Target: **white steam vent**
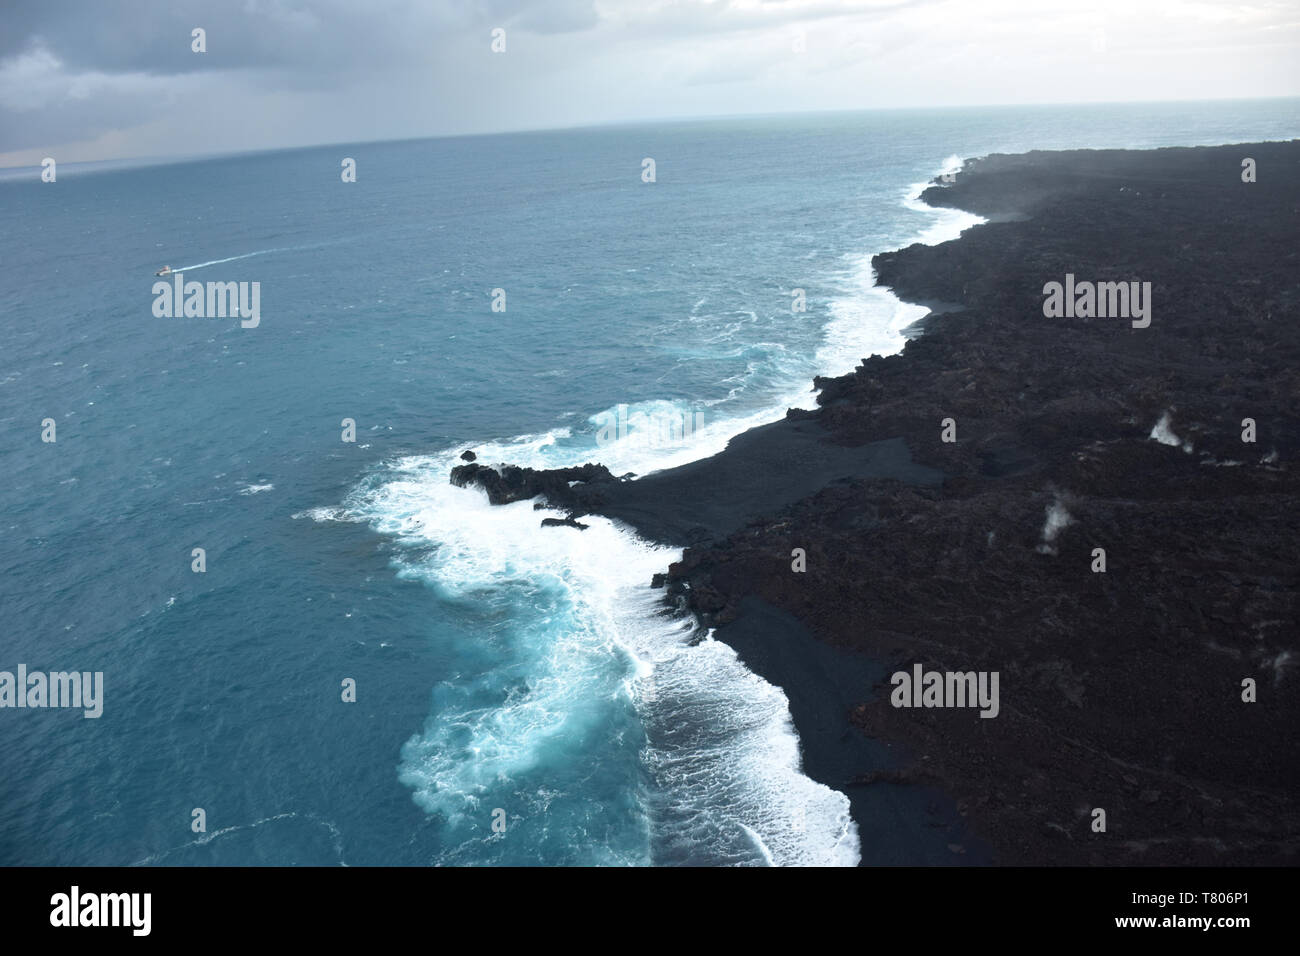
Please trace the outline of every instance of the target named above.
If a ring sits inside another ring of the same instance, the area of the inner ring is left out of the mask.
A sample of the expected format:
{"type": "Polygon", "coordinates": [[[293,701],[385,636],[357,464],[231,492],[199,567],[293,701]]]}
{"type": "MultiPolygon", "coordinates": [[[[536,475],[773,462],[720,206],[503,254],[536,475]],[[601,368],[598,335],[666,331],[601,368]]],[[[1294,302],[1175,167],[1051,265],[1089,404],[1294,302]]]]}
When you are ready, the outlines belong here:
{"type": "Polygon", "coordinates": [[[1037,549],[1039,553],[1048,554],[1057,554],[1056,548],[1053,543],[1062,530],[1075,521],[1058,496],[1046,510],[1046,518],[1042,533],[1042,541],[1037,549]]]}
{"type": "Polygon", "coordinates": [[[1181,446],[1185,452],[1189,453],[1193,450],[1191,443],[1182,441],[1172,430],[1170,426],[1170,413],[1165,411],[1150,432],[1149,438],[1169,446],[1181,446]]]}

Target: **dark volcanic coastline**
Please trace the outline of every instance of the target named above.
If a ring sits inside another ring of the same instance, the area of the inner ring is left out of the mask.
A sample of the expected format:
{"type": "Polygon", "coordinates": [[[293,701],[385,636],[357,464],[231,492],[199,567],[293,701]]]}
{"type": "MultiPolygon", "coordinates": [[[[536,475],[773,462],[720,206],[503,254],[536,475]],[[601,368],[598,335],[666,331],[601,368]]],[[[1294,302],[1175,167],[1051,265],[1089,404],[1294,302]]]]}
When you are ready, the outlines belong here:
{"type": "Polygon", "coordinates": [[[1300,841],[1300,695],[1296,694],[1300,579],[1295,550],[1300,523],[1300,325],[1300,141],[1218,147],[997,155],[970,162],[953,183],[927,189],[925,202],[970,210],[989,219],[954,241],[876,256],[877,279],[907,301],[948,304],[898,356],[868,358],[850,375],[816,381],[819,407],[737,436],[718,456],[628,482],[595,465],[553,472],[461,465],[452,481],[482,485],[495,503],[543,495],[551,506],[621,519],[652,539],[690,547],[657,583],[789,697],[809,775],[849,794],[861,833],[863,863],[1294,864],[1300,841]],[[986,720],[973,709],[903,709],[890,706],[888,674],[920,664],[927,670],[1000,672],[1000,714],[986,720]],[[1151,325],[1136,329],[1128,318],[1044,317],[1044,285],[1070,274],[1080,281],[1151,283],[1151,325]],[[1257,163],[1257,182],[1241,181],[1245,157],[1257,163]],[[807,551],[806,573],[791,570],[795,548],[807,551]],[[1106,832],[1093,832],[1094,808],[1106,810],[1106,832]],[[940,440],[944,419],[954,420],[956,442],[940,440]],[[1257,702],[1242,701],[1245,678],[1255,681],[1257,702]],[[1243,419],[1254,420],[1255,442],[1243,441],[1243,419]]]}

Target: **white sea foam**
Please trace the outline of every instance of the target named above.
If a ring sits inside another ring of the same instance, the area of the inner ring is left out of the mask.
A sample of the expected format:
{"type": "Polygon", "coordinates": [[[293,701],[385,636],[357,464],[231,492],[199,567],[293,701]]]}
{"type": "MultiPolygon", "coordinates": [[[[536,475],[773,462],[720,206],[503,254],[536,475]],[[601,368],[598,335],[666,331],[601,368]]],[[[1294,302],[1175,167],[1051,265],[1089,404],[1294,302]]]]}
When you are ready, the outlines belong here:
{"type": "MultiPolygon", "coordinates": [[[[651,546],[612,520],[588,516],[588,530],[543,529],[530,502],[492,507],[478,490],[453,487],[446,478],[457,457],[451,451],[396,461],[389,478],[359,492],[347,503],[353,514],[422,555],[404,566],[402,574],[426,580],[449,600],[467,599],[513,585],[560,596],[545,602],[556,625],[545,630],[525,682],[500,706],[443,707],[405,748],[400,776],[426,810],[453,821],[480,809],[478,798],[523,775],[587,732],[600,711],[592,707],[610,673],[621,673],[614,688],[628,706],[636,706],[646,727],[645,771],[656,784],[651,808],[651,855],[722,862],[755,862],[753,832],[763,847],[759,855],[780,865],[857,863],[858,835],[845,796],[804,776],[785,694],[745,669],[729,647],[711,639],[693,643],[689,623],[660,614],[662,592],[649,588],[650,577],[680,557],[680,550],[651,546]]],[[[510,461],[529,466],[553,465],[548,439],[509,443],[510,461]]],[[[507,451],[501,446],[483,446],[480,455],[507,451]]]]}
{"type": "MultiPolygon", "coordinates": [[[[773,402],[741,416],[713,417],[716,404],[658,400],[623,406],[623,414],[628,423],[627,436],[592,449],[588,458],[599,461],[617,475],[632,472],[639,476],[712,456],[723,450],[731,438],[751,428],[768,423],[782,416],[787,408],[814,401],[810,383],[804,382],[773,402]],[[691,422],[692,430],[682,438],[666,444],[660,440],[665,422],[691,422]],[[698,420],[701,427],[693,427],[698,420]]],[[[620,412],[616,405],[590,417],[587,422],[594,428],[620,412]]]]}
{"type": "MultiPolygon", "coordinates": [[[[829,308],[831,319],[827,326],[823,343],[816,354],[819,374],[834,376],[851,372],[862,359],[875,355],[888,356],[901,351],[908,339],[902,332],[929,312],[924,306],[903,302],[889,288],[877,285],[871,253],[854,257],[841,279],[845,292],[831,301],[829,308]]],[[[928,206],[919,198],[931,182],[912,183],[901,195],[902,205],[928,219],[913,242],[934,245],[954,239],[967,229],[987,221],[982,217],[960,210],[928,206]]],[[[959,172],[963,163],[958,156],[949,156],[935,175],[959,172]]]]}
{"type": "Polygon", "coordinates": [[[317,507],[293,514],[291,518],[296,519],[309,518],[319,523],[350,520],[347,510],[341,507],[317,507]]]}
{"type": "MultiPolygon", "coordinates": [[[[929,245],[936,245],[956,238],[966,229],[987,221],[982,217],[963,210],[944,207],[932,207],[922,202],[920,196],[932,183],[927,181],[911,184],[902,203],[908,208],[931,218],[931,224],[923,230],[915,241],[929,245]]],[[[959,173],[963,165],[961,158],[954,155],[948,157],[938,172],[939,176],[959,173]]]]}
{"type": "Polygon", "coordinates": [[[923,306],[902,302],[888,288],[877,285],[875,272],[871,265],[871,255],[861,257],[844,280],[848,290],[829,304],[831,319],[824,332],[824,340],[817,353],[817,363],[822,375],[832,376],[850,373],[865,358],[875,355],[888,356],[901,351],[907,340],[902,331],[923,317],[929,311],[923,306]]]}
{"type": "MultiPolygon", "coordinates": [[[[712,415],[713,404],[657,401],[628,405],[626,414],[631,428],[626,438],[600,448],[598,458],[618,475],[629,471],[641,475],[708,457],[721,451],[734,435],[781,418],[788,408],[816,409],[816,395],[803,369],[798,367],[797,377],[778,389],[770,402],[741,416],[717,418],[712,415]],[[704,425],[685,440],[666,447],[654,444],[654,422],[669,419],[694,421],[697,410],[703,413],[704,425]],[[638,434],[637,425],[646,426],[638,434]]],[[[902,350],[908,338],[902,332],[927,314],[927,307],[901,301],[889,288],[877,285],[871,254],[855,255],[840,280],[844,291],[829,303],[830,318],[816,353],[816,374],[832,376],[850,373],[861,360],[872,355],[890,356],[902,350]]],[[[968,228],[987,221],[982,217],[960,210],[927,206],[918,198],[931,182],[915,182],[900,194],[902,205],[929,219],[913,241],[932,245],[955,239],[968,228]]],[[[960,172],[963,161],[955,155],[946,158],[935,175],[960,172]]],[[[589,417],[594,426],[617,412],[617,406],[589,417]]]]}

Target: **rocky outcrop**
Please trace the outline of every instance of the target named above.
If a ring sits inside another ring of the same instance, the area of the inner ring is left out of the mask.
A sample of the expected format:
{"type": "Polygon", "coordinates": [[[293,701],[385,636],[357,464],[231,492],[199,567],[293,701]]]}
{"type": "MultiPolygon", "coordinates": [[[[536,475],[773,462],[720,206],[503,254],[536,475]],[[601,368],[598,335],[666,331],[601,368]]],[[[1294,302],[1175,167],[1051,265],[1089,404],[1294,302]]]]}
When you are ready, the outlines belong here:
{"type": "Polygon", "coordinates": [[[569,468],[541,470],[511,465],[493,467],[477,463],[455,466],[450,475],[451,484],[461,487],[477,486],[486,492],[491,503],[497,505],[543,496],[556,508],[572,508],[576,500],[571,489],[571,483],[600,483],[617,481],[605,466],[591,463],[569,468]]]}
{"type": "Polygon", "coordinates": [[[572,515],[564,518],[546,518],[541,521],[541,527],[571,527],[580,530],[586,530],[589,526],[576,520],[572,515]]]}

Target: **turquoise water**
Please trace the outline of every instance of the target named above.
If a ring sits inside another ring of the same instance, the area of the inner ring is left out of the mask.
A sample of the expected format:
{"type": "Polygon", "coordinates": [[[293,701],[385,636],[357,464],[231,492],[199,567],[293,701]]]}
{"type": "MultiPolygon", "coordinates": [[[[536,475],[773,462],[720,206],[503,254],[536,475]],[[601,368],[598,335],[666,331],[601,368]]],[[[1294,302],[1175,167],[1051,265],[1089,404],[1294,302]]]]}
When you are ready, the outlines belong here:
{"type": "Polygon", "coordinates": [[[783,694],[740,667],[729,649],[658,613],[649,578],[677,557],[597,518],[587,532],[540,528],[530,502],[490,509],[479,492],[450,487],[446,473],[466,447],[486,459],[550,466],[594,460],[638,474],[717,451],[731,434],[809,402],[812,375],[848,371],[866,354],[896,350],[916,312],[872,285],[869,255],[916,240],[943,241],[974,220],[909,202],[919,185],[961,157],[1034,148],[1145,147],[1291,138],[1300,131],[1295,101],[820,114],[317,148],[166,164],[62,168],[54,185],[25,169],[0,176],[3,336],[0,340],[0,428],[7,480],[0,491],[1,669],[103,671],[104,716],[92,721],[72,711],[0,709],[0,862],[10,864],[774,864],[871,862],[839,794],[803,777],[783,694]],[[249,330],[230,318],[154,318],[153,272],[167,263],[193,280],[260,282],[261,324],[249,330]],[[668,446],[654,439],[655,424],[686,415],[700,427],[668,446]],[[600,425],[622,405],[631,434],[612,444],[599,440],[600,425]],[[357,183],[340,182],[342,158],[357,159],[357,183]],[[57,442],[40,442],[44,418],[57,422],[57,442]],[[644,157],[656,160],[656,183],[641,182],[644,157]],[[206,572],[191,571],[193,548],[206,549],[206,572]],[[341,441],[343,418],[356,420],[356,442],[341,441]],[[343,679],[356,680],[356,703],[341,700],[343,679]],[[206,833],[191,830],[193,809],[206,811],[206,833]],[[505,290],[506,311],[492,311],[492,289],[505,290]]]}

